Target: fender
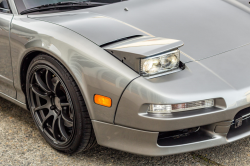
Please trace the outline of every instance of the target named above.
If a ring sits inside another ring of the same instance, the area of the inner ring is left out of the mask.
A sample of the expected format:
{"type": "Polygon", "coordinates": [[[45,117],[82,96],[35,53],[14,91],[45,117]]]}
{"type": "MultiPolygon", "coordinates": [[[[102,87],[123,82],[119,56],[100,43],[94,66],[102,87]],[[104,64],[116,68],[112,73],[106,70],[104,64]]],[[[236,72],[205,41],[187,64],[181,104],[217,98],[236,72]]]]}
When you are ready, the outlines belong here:
{"type": "MultiPolygon", "coordinates": [[[[34,51],[40,51],[46,53],[55,58],[63,64],[71,74],[75,80],[81,91],[87,106],[91,119],[112,123],[117,103],[122,92],[131,80],[139,76],[138,74],[123,64],[117,59],[101,48],[82,36],[66,28],[53,24],[31,19],[23,16],[15,16],[12,22],[11,35],[10,33],[12,60],[14,73],[21,73],[20,67],[27,54],[34,51]],[[94,94],[99,94],[110,97],[112,100],[112,107],[109,108],[94,104],[93,99],[94,94]],[[42,28],[46,24],[46,29],[42,28]],[[30,27],[29,31],[26,27],[30,27]]],[[[18,94],[16,99],[24,103],[25,103],[25,96],[22,90],[21,91],[20,75],[14,75],[14,84],[18,94]]]]}

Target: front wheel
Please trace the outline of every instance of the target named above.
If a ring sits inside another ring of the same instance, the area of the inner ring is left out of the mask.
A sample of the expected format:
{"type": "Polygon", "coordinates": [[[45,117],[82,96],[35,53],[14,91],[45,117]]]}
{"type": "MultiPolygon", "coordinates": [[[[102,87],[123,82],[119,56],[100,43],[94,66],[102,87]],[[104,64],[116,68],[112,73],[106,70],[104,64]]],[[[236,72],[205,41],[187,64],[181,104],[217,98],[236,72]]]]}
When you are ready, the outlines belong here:
{"type": "Polygon", "coordinates": [[[96,141],[91,121],[84,101],[80,91],[74,80],[66,69],[55,59],[45,54],[40,54],[32,60],[27,72],[26,83],[26,93],[29,107],[34,120],[40,132],[47,142],[54,148],[59,151],[72,154],[73,153],[84,151],[89,149],[95,145],[96,141]]]}

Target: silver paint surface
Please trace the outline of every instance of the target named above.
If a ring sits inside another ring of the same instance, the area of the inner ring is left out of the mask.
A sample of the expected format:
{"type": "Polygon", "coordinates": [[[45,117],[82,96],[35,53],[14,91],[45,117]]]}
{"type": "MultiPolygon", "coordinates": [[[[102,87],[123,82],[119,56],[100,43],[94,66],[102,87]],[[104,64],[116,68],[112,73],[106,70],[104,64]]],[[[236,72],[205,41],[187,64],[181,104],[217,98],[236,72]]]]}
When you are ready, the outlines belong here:
{"type": "MultiPolygon", "coordinates": [[[[219,54],[246,44],[250,42],[250,37],[249,28],[250,30],[249,14],[244,10],[227,1],[217,0],[209,0],[209,2],[205,0],[156,0],[158,1],[150,0],[131,0],[120,3],[94,8],[88,9],[88,11],[102,14],[119,20],[126,23],[134,26],[154,36],[181,40],[186,44],[180,49],[195,60],[199,60],[208,57],[219,54]],[[122,10],[125,6],[129,8],[128,12],[122,10]]],[[[188,58],[182,61],[185,62],[190,61],[188,58]]]]}
{"type": "Polygon", "coordinates": [[[31,15],[28,17],[53,23],[65,27],[74,31],[77,33],[82,35],[98,45],[102,45],[115,40],[136,35],[146,35],[146,34],[140,31],[135,28],[128,25],[127,24],[115,19],[98,14],[90,12],[83,12],[86,10],[81,10],[81,12],[63,13],[58,13],[46,16],[42,15],[39,16],[35,15],[31,15]],[[111,34],[113,35],[108,35],[111,34]]]}
{"type": "Polygon", "coordinates": [[[186,44],[181,50],[190,56],[182,56],[182,62],[186,62],[203,59],[212,56],[240,47],[246,44],[250,43],[250,35],[247,30],[250,29],[250,21],[244,21],[249,19],[249,13],[244,9],[239,7],[240,2],[233,3],[228,0],[222,1],[212,0],[208,3],[204,0],[158,0],[157,2],[150,0],[132,0],[94,8],[80,10],[72,12],[42,15],[30,15],[29,17],[54,23],[72,30],[84,36],[95,43],[100,45],[123,38],[135,35],[146,35],[181,40],[186,44]],[[129,12],[123,10],[125,6],[129,8],[129,12]]]}
{"type": "Polygon", "coordinates": [[[24,16],[15,16],[12,22],[11,41],[12,49],[11,47],[13,65],[15,86],[17,90],[17,99],[25,103],[25,96],[21,89],[20,80],[20,67],[26,54],[35,50],[46,53],[54,57],[62,63],[69,71],[75,79],[82,92],[90,114],[91,119],[94,119],[112,123],[113,121],[115,111],[118,100],[123,90],[130,81],[139,75],[130,69],[121,62],[98,46],[85,38],[72,31],[60,26],[28,18],[24,16]],[[98,105],[93,102],[93,98],[94,94],[99,94],[113,98],[112,99],[112,107],[109,108],[98,105]],[[70,41],[70,43],[68,39],[74,39],[70,41]],[[53,31],[50,29],[56,29],[53,31]]]}

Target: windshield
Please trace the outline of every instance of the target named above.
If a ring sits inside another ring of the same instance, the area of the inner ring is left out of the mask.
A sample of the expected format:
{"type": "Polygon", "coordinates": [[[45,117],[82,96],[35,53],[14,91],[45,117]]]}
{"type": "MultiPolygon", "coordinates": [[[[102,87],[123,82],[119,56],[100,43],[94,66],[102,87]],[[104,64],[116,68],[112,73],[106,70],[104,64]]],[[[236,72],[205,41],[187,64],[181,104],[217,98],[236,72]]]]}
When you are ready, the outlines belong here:
{"type": "Polygon", "coordinates": [[[19,13],[27,9],[33,8],[39,6],[47,4],[53,4],[61,2],[70,2],[68,1],[77,2],[94,2],[111,3],[120,2],[123,0],[15,0],[16,5],[19,13]]]}

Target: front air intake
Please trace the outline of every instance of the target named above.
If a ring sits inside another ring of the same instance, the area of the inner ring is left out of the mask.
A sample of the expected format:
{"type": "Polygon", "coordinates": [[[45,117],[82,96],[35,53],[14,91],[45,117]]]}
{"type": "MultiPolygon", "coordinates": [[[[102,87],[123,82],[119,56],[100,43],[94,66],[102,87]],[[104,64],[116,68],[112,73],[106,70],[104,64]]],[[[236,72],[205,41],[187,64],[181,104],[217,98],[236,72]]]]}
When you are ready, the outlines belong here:
{"type": "Polygon", "coordinates": [[[159,146],[173,146],[187,144],[195,142],[198,142],[211,139],[213,137],[203,130],[203,127],[192,127],[194,128],[189,128],[180,130],[165,132],[160,132],[158,138],[157,142],[159,146]]]}

